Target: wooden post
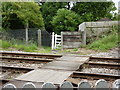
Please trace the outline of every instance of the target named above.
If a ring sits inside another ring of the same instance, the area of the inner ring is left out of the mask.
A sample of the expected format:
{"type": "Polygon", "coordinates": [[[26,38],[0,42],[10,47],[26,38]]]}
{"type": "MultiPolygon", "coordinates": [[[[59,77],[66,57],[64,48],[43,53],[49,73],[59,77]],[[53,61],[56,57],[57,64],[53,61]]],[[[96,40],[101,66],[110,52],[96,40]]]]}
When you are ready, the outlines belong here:
{"type": "Polygon", "coordinates": [[[38,30],[38,47],[41,47],[42,46],[41,39],[41,30],[38,30]]]}
{"type": "Polygon", "coordinates": [[[61,32],[61,50],[63,50],[63,32],[61,32]]]}
{"type": "Polygon", "coordinates": [[[28,44],[28,23],[27,21],[25,32],[26,30],[26,44],[28,44]]]}
{"type": "Polygon", "coordinates": [[[54,48],[54,32],[52,32],[52,51],[54,48]]]}

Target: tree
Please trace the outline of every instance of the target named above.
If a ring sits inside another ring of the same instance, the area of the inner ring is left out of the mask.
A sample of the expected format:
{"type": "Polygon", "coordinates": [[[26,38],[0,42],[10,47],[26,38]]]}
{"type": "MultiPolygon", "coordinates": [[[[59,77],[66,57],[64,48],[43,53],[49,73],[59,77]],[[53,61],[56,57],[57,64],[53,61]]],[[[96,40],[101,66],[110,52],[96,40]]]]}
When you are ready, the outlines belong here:
{"type": "Polygon", "coordinates": [[[38,28],[36,27],[40,28],[43,28],[44,26],[44,24],[42,16],[40,12],[40,7],[37,3],[31,2],[3,2],[2,5],[2,19],[3,27],[6,28],[11,28],[15,26],[16,24],[17,26],[15,27],[20,27],[18,26],[23,25],[23,27],[26,27],[29,23],[29,26],[32,26],[38,28]]]}
{"type": "Polygon", "coordinates": [[[74,4],[73,8],[70,10],[74,11],[79,14],[84,21],[84,22],[87,21],[96,21],[102,18],[109,17],[107,18],[113,19],[113,14],[111,12],[115,10],[116,10],[116,8],[113,2],[76,2],[78,3],[74,4]]]}
{"type": "Polygon", "coordinates": [[[53,27],[51,23],[50,23],[55,15],[56,15],[58,9],[65,8],[66,8],[67,3],[63,2],[44,2],[46,3],[42,3],[41,7],[40,11],[41,10],[44,20],[46,30],[49,32],[53,31],[53,27]]]}
{"type": "Polygon", "coordinates": [[[51,22],[54,27],[54,32],[59,33],[62,31],[73,31],[78,30],[78,26],[82,21],[80,18],[80,16],[74,12],[70,10],[64,9],[60,9],[57,11],[57,15],[53,17],[53,18],[52,22],[51,22]]]}

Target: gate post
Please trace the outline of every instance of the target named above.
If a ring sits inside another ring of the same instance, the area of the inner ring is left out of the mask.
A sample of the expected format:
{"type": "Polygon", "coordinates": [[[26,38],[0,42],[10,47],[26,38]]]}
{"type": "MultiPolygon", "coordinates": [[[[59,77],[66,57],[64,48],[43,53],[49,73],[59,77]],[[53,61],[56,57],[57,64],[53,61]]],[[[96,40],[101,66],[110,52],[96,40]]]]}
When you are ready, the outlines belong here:
{"type": "Polygon", "coordinates": [[[52,46],[51,44],[52,47],[52,51],[54,48],[54,32],[52,32],[52,46]]]}
{"type": "Polygon", "coordinates": [[[85,45],[86,45],[86,31],[85,29],[82,33],[82,44],[85,45]]]}
{"type": "Polygon", "coordinates": [[[85,45],[86,45],[86,23],[83,23],[79,25],[79,31],[81,31],[82,35],[82,44],[85,45]]]}
{"type": "Polygon", "coordinates": [[[39,28],[38,33],[38,47],[41,47],[42,46],[41,41],[41,30],[39,28]]]}
{"type": "Polygon", "coordinates": [[[27,38],[25,38],[27,46],[28,44],[28,23],[27,21],[25,32],[25,37],[27,38]]]}
{"type": "Polygon", "coordinates": [[[55,50],[57,46],[56,42],[57,44],[57,34],[55,34],[55,50]]]}
{"type": "Polygon", "coordinates": [[[61,50],[63,50],[63,32],[61,32],[61,50]]]}

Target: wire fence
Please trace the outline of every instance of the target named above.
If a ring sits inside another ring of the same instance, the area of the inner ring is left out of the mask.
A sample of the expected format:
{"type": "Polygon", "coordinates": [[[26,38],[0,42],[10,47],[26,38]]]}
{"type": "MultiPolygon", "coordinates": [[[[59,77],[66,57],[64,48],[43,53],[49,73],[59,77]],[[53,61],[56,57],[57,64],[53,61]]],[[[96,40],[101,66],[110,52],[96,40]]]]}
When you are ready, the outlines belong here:
{"type": "MultiPolygon", "coordinates": [[[[17,29],[13,30],[8,30],[0,31],[0,39],[4,40],[11,41],[19,42],[20,44],[20,42],[24,44],[25,43],[26,43],[26,30],[24,29],[17,29]]],[[[34,43],[38,45],[38,29],[36,28],[29,28],[28,31],[28,42],[27,43],[34,43]]],[[[49,33],[45,30],[41,30],[41,38],[40,36],[41,40],[41,45],[44,46],[51,46],[51,34],[49,33]]]]}

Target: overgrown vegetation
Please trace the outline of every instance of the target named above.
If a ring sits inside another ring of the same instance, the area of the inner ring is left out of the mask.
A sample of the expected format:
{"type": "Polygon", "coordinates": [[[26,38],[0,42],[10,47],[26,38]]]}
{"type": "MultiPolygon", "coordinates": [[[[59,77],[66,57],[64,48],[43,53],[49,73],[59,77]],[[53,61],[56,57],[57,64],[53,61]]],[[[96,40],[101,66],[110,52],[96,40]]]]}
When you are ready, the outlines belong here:
{"type": "Polygon", "coordinates": [[[117,30],[118,32],[118,27],[114,27],[116,28],[113,28],[112,32],[110,34],[106,35],[104,35],[106,36],[102,38],[98,40],[97,40],[92,43],[88,45],[87,44],[87,48],[95,50],[100,50],[104,51],[114,48],[118,46],[118,35],[117,30]]]}
{"type": "Polygon", "coordinates": [[[35,52],[44,53],[48,53],[52,50],[51,49],[50,47],[44,47],[38,48],[36,44],[30,43],[27,45],[25,43],[21,43],[16,41],[18,43],[13,43],[13,41],[10,41],[0,40],[0,48],[6,50],[15,50],[29,52],[35,52]]]}

